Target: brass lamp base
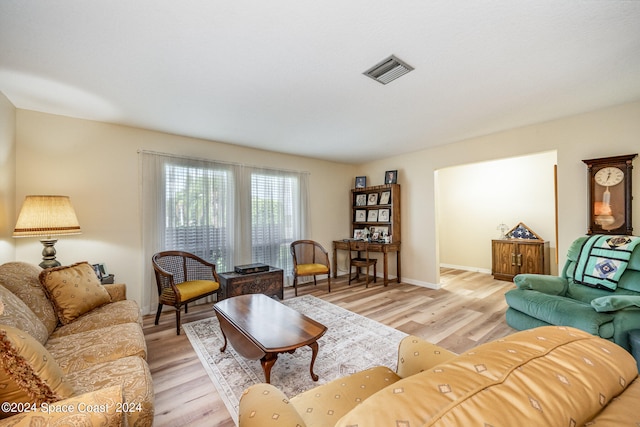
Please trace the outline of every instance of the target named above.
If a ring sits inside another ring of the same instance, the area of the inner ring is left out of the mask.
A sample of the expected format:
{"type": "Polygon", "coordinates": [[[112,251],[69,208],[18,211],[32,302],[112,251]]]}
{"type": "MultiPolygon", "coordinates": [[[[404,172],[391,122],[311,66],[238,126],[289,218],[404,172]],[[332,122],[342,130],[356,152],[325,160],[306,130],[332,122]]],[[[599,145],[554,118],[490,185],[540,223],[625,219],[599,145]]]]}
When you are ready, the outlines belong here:
{"type": "Polygon", "coordinates": [[[43,260],[39,265],[43,269],[49,268],[56,267],[62,264],[56,260],[56,251],[54,246],[58,239],[47,238],[49,239],[42,239],[40,240],[44,247],[42,252],[43,260]]]}

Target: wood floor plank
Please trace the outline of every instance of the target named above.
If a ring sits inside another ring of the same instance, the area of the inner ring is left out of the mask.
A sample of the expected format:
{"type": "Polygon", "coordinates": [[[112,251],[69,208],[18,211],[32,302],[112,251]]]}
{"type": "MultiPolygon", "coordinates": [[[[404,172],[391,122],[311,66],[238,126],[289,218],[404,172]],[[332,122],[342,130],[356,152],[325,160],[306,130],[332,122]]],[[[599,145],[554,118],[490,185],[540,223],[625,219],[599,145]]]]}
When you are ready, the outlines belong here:
{"type": "MultiPolygon", "coordinates": [[[[327,293],[326,281],[319,281],[317,286],[307,285],[298,288],[298,295],[312,295],[407,333],[417,335],[457,353],[461,353],[480,344],[509,335],[515,331],[506,324],[504,317],[506,306],[503,293],[513,288],[513,283],[495,280],[488,274],[444,268],[440,271],[442,288],[437,290],[401,283],[391,283],[385,288],[380,281],[365,288],[364,282],[354,282],[349,286],[345,275],[332,281],[332,293],[327,293]]],[[[175,313],[166,307],[158,325],[154,325],[154,315],[144,317],[144,329],[148,350],[148,360],[154,383],[156,412],[154,422],[155,427],[182,425],[232,427],[234,424],[229,413],[184,333],[178,336],[175,331],[175,313]]],[[[189,307],[189,313],[181,315],[183,323],[189,322],[213,316],[212,304],[201,304],[189,307]]],[[[285,288],[285,299],[294,297],[293,289],[285,288]]]]}

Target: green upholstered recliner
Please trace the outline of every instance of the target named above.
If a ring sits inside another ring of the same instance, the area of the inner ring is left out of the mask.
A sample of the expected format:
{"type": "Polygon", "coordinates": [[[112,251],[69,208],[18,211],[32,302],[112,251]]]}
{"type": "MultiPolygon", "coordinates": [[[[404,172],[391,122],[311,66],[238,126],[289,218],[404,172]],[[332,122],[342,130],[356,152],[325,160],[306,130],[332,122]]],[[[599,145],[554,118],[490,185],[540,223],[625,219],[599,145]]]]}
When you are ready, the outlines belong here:
{"type": "Polygon", "coordinates": [[[581,249],[588,236],[575,239],[568,251],[567,260],[559,277],[546,275],[522,274],[515,277],[514,282],[517,288],[509,291],[505,295],[507,304],[506,321],[513,328],[521,330],[547,325],[571,326],[612,341],[630,351],[628,331],[640,328],[640,245],[633,251],[627,267],[621,277],[615,290],[611,291],[590,287],[574,281],[573,277],[581,249]]]}

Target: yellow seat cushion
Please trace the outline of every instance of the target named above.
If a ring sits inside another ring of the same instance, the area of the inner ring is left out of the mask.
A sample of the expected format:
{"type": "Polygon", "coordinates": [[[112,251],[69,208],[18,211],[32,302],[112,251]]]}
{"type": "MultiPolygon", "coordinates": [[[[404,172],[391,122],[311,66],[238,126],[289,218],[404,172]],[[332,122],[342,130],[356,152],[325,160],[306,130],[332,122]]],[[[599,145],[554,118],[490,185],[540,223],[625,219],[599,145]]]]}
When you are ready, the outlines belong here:
{"type": "Polygon", "coordinates": [[[314,263],[312,264],[301,264],[297,265],[296,270],[297,275],[307,275],[326,274],[329,272],[329,268],[326,265],[314,263]]]}
{"type": "Polygon", "coordinates": [[[193,298],[212,292],[216,291],[220,286],[218,282],[211,281],[205,280],[194,280],[181,283],[176,286],[180,292],[181,301],[187,301],[193,298]]]}

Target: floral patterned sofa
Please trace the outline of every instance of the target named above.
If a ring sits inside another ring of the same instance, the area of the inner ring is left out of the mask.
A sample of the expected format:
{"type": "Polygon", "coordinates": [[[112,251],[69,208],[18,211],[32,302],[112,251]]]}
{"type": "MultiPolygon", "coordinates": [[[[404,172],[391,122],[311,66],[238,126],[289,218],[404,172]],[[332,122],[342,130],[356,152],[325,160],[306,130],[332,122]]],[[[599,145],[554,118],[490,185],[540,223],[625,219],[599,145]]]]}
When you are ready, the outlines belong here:
{"type": "Polygon", "coordinates": [[[101,285],[94,272],[92,266],[85,262],[44,270],[37,266],[21,262],[10,262],[0,266],[0,399],[2,403],[0,425],[110,425],[152,426],[154,413],[152,380],[146,360],[147,349],[142,330],[141,312],[135,301],[126,300],[126,286],[121,284],[101,285]]]}
{"type": "Polygon", "coordinates": [[[266,427],[273,426],[325,427],[472,426],[631,426],[640,425],[640,382],[635,361],[627,351],[618,345],[575,328],[556,326],[546,326],[516,333],[508,337],[484,344],[458,356],[414,336],[407,337],[400,343],[397,373],[383,367],[372,368],[319,386],[288,399],[275,385],[257,384],[247,389],[241,398],[239,412],[239,427],[266,427]]]}

